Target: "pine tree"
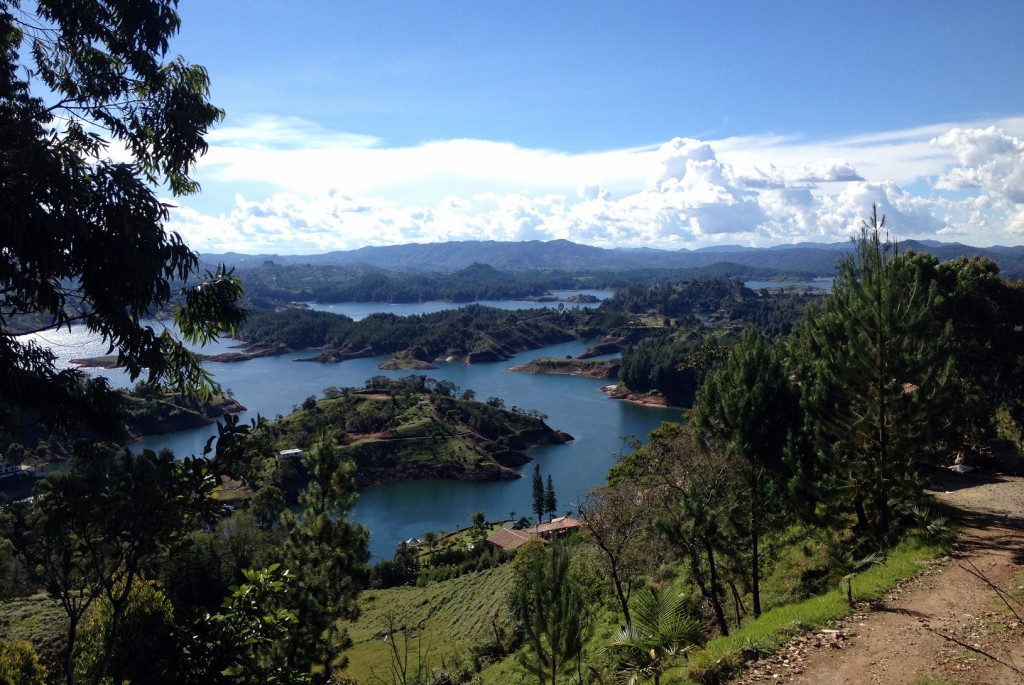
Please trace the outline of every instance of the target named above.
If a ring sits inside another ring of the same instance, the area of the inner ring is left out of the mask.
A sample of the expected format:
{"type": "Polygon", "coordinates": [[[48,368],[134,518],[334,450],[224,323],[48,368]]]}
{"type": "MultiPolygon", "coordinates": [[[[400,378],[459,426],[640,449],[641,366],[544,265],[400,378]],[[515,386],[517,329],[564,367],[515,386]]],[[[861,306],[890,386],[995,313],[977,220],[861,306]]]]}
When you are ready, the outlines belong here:
{"type": "Polygon", "coordinates": [[[785,451],[790,435],[800,424],[799,395],[775,349],[761,334],[750,330],[732,347],[724,363],[710,374],[698,393],[692,416],[696,436],[703,445],[713,445],[727,456],[735,471],[725,494],[731,505],[730,524],[738,540],[731,548],[743,552],[741,563],[747,566],[750,577],[754,617],[760,616],[761,538],[774,527],[775,521],[785,505],[784,496],[789,474],[784,462],[785,451]]]}
{"type": "Polygon", "coordinates": [[[551,475],[549,474],[547,478],[544,496],[544,506],[545,510],[552,519],[557,511],[557,501],[554,489],[551,475]]]}
{"type": "Polygon", "coordinates": [[[886,539],[890,534],[896,506],[920,496],[921,489],[914,463],[929,441],[933,422],[941,419],[945,380],[952,369],[942,327],[936,317],[934,292],[894,243],[881,236],[886,220],[876,210],[864,224],[853,255],[840,260],[834,291],[817,311],[810,311],[803,329],[803,345],[810,358],[801,375],[804,402],[816,440],[825,498],[829,504],[853,507],[859,527],[886,539]]]}
{"type": "Polygon", "coordinates": [[[356,599],[360,586],[359,578],[365,576],[368,560],[368,531],[347,518],[356,500],[353,462],[340,458],[335,440],[322,430],[302,459],[311,480],[298,499],[306,508],[300,520],[286,511],[284,522],[289,535],[284,545],[284,565],[296,578],[285,599],[286,608],[294,612],[298,620],[297,634],[283,646],[281,658],[292,668],[313,674],[313,683],[326,682],[332,668],[344,664],[339,654],[352,643],[341,621],[354,619],[358,614],[356,599]]]}
{"type": "Polygon", "coordinates": [[[525,633],[527,649],[520,653],[520,663],[537,678],[540,685],[556,685],[559,674],[564,672],[573,659],[579,660],[590,627],[584,598],[569,572],[570,561],[568,552],[562,544],[556,544],[549,552],[542,550],[527,561],[524,577],[520,578],[512,599],[513,610],[525,633]]]}
{"type": "Polygon", "coordinates": [[[541,523],[545,508],[545,498],[544,485],[540,470],[539,464],[536,464],[533,477],[532,486],[533,512],[537,515],[538,525],[541,523]]]}

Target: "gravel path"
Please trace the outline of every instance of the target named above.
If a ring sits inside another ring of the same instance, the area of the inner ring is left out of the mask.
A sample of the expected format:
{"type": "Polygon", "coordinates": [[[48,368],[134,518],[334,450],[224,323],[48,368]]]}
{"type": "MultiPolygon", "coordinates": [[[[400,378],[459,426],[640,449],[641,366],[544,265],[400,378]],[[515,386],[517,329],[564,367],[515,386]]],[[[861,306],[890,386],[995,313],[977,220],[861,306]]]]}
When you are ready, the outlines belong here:
{"type": "Polygon", "coordinates": [[[1010,611],[980,575],[1017,597],[1016,613],[1024,619],[1024,508],[1024,477],[966,474],[944,477],[935,498],[962,510],[964,526],[951,557],[938,561],[876,603],[859,607],[858,612],[828,629],[797,636],[777,654],[756,663],[736,682],[743,685],[761,685],[765,683],[813,685],[868,684],[900,685],[913,682],[918,677],[931,673],[962,685],[1024,684],[1024,623],[1010,611]]]}

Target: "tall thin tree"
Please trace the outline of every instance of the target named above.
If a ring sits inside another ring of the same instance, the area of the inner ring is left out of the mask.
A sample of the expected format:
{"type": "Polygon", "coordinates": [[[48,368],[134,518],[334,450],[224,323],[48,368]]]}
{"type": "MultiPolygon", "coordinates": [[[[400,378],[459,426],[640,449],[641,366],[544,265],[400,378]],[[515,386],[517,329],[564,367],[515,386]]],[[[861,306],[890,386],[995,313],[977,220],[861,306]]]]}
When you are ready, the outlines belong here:
{"type": "Polygon", "coordinates": [[[538,526],[542,521],[543,516],[545,509],[545,498],[544,485],[540,470],[540,465],[536,464],[532,482],[532,491],[533,511],[537,516],[538,526]]]}
{"type": "Polygon", "coordinates": [[[552,476],[548,474],[546,482],[546,486],[544,494],[544,507],[549,516],[552,520],[557,510],[557,500],[553,484],[552,476]]]}

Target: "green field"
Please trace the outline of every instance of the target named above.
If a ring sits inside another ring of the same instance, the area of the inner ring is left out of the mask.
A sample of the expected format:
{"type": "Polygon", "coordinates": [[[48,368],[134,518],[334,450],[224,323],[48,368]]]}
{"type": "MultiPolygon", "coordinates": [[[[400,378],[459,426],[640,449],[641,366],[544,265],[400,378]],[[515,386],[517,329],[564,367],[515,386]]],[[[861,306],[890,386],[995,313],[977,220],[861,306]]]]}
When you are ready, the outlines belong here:
{"type": "MultiPolygon", "coordinates": [[[[505,598],[513,583],[513,570],[509,564],[501,567],[422,587],[407,587],[368,591],[360,597],[361,617],[348,628],[354,644],[346,653],[350,660],[349,672],[361,682],[371,682],[375,673],[387,680],[390,647],[385,637],[389,623],[397,629],[407,628],[410,639],[410,661],[414,662],[419,655],[432,666],[440,666],[443,660],[468,651],[472,646],[494,641],[494,625],[504,626],[508,621],[505,598]]],[[[404,646],[404,635],[397,637],[398,645],[404,646]]]]}

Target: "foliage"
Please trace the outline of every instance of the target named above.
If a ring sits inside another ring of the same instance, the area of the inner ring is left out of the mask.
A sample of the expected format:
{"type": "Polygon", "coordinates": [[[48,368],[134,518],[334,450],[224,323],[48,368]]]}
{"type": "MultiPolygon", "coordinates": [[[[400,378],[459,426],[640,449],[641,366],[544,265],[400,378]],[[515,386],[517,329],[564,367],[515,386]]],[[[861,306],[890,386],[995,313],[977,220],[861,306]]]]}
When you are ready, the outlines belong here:
{"type": "Polygon", "coordinates": [[[281,518],[288,535],[282,550],[283,565],[296,577],[291,590],[284,597],[282,606],[295,614],[299,623],[286,643],[276,645],[282,666],[313,676],[313,682],[326,682],[333,668],[344,667],[340,652],[351,644],[342,621],[358,616],[356,598],[366,572],[368,531],[348,519],[356,499],[353,463],[340,457],[335,440],[322,431],[302,459],[311,479],[298,499],[305,509],[300,520],[288,511],[281,518]]]}
{"type": "Polygon", "coordinates": [[[674,282],[669,282],[647,285],[633,284],[617,290],[614,295],[603,303],[603,308],[635,315],[649,314],[659,317],[689,317],[696,314],[713,312],[727,306],[731,303],[753,295],[738,279],[718,278],[703,278],[674,282]]]}
{"type": "Polygon", "coordinates": [[[182,666],[178,659],[182,649],[177,646],[179,637],[176,633],[173,610],[165,595],[154,584],[140,580],[134,584],[115,624],[115,606],[105,598],[94,604],[76,642],[75,667],[77,679],[83,682],[101,682],[103,674],[113,682],[151,683],[155,685],[180,683],[182,666]],[[115,641],[110,638],[115,625],[119,629],[121,637],[115,641]],[[114,649],[108,655],[106,645],[114,641],[114,649]]]}
{"type": "Polygon", "coordinates": [[[706,445],[697,446],[691,426],[665,423],[650,434],[650,442],[622,460],[615,470],[614,482],[620,482],[627,473],[639,483],[650,488],[658,498],[657,528],[664,540],[683,561],[702,598],[710,607],[719,630],[723,634],[728,634],[729,630],[723,607],[720,551],[729,545],[727,531],[730,503],[720,494],[727,491],[735,470],[725,454],[706,445]]]}
{"type": "Polygon", "coordinates": [[[13,641],[0,644],[0,685],[45,685],[47,673],[46,669],[40,662],[31,644],[24,641],[13,641]]]}
{"type": "Polygon", "coordinates": [[[986,258],[961,258],[941,263],[933,256],[922,254],[910,254],[906,257],[924,282],[929,283],[936,291],[934,315],[945,328],[944,333],[955,363],[955,381],[948,384],[954,396],[945,405],[951,415],[949,424],[958,428],[956,437],[966,441],[981,442],[994,436],[996,431],[995,417],[1002,408],[1019,425],[1024,425],[1024,406],[1021,401],[1023,379],[1020,351],[1024,342],[1024,290],[1019,283],[1001,278],[996,263],[986,258]]]}
{"type": "Polygon", "coordinates": [[[874,214],[864,225],[853,256],[841,260],[833,293],[807,317],[800,343],[805,344],[807,367],[799,372],[804,392],[803,404],[812,422],[811,432],[816,438],[821,470],[819,479],[825,484],[826,505],[853,508],[859,527],[883,538],[891,535],[895,512],[916,499],[922,490],[914,466],[944,418],[946,382],[952,370],[943,327],[935,317],[935,292],[897,247],[881,237],[885,219],[874,214]]]}
{"type": "Polygon", "coordinates": [[[682,328],[667,335],[645,338],[631,350],[623,352],[619,378],[629,389],[638,392],[659,391],[675,406],[691,406],[707,372],[722,355],[718,353],[717,334],[710,333],[696,325],[688,328],[682,328]]]}
{"type": "Polygon", "coordinates": [[[229,682],[241,685],[297,685],[308,682],[305,673],[275,659],[273,655],[285,644],[298,638],[296,615],[282,606],[292,576],[276,563],[264,569],[248,569],[244,571],[245,582],[233,588],[231,593],[224,601],[220,612],[207,618],[210,644],[201,656],[207,656],[211,662],[206,671],[226,675],[229,682]]]}
{"type": "Polygon", "coordinates": [[[521,577],[513,596],[516,617],[525,633],[527,652],[520,654],[520,662],[542,684],[556,685],[558,675],[566,672],[575,658],[579,672],[583,647],[589,628],[589,618],[583,596],[576,587],[569,573],[569,555],[565,545],[557,544],[547,553],[532,556],[525,576],[521,577]]]}
{"type": "Polygon", "coordinates": [[[545,508],[545,499],[544,484],[540,470],[540,465],[536,463],[532,480],[532,497],[533,511],[537,516],[538,526],[542,521],[545,508]]]}
{"type": "Polygon", "coordinates": [[[580,515],[589,534],[587,538],[601,551],[602,572],[611,582],[625,622],[628,626],[632,621],[629,604],[632,589],[641,576],[656,569],[664,557],[655,529],[656,512],[654,506],[656,495],[647,484],[620,482],[592,490],[578,506],[580,515]]]}
{"type": "MultiPolygon", "coordinates": [[[[458,398],[455,385],[416,374],[394,380],[381,376],[368,379],[366,389],[348,388],[337,392],[333,398],[320,400],[312,409],[297,411],[260,429],[259,434],[274,451],[292,448],[308,449],[320,429],[325,427],[339,442],[342,455],[355,463],[357,483],[361,488],[374,483],[427,477],[481,480],[498,480],[518,477],[510,468],[530,461],[518,451],[540,444],[560,444],[565,438],[547,426],[539,412],[458,398]]],[[[270,459],[268,468],[276,471],[275,484],[287,499],[294,499],[296,484],[305,479],[300,467],[289,460],[270,459]]]]}
{"type": "Polygon", "coordinates": [[[82,455],[73,468],[52,476],[39,484],[35,502],[15,528],[14,542],[30,569],[60,603],[68,617],[64,670],[68,683],[75,682],[73,658],[79,626],[94,603],[102,598],[110,606],[110,629],[106,632],[96,680],[101,679],[123,629],[122,622],[134,588],[147,567],[173,550],[192,526],[212,519],[219,513],[219,506],[211,496],[214,485],[204,460],[176,460],[168,450],[157,454],[147,450],[137,456],[128,451],[110,452],[100,447],[82,455]]]}
{"type": "Polygon", "coordinates": [[[0,420],[11,431],[40,419],[49,426],[76,433],[121,435],[116,401],[103,381],[87,380],[80,372],[56,369],[54,354],[36,343],[14,338],[11,322],[27,315],[46,328],[80,322],[103,338],[132,379],[145,373],[150,381],[168,382],[183,390],[212,384],[183,341],[142,321],[155,310],[169,307],[186,342],[204,341],[234,330],[244,314],[235,304],[242,292],[233,274],[220,268],[193,285],[183,285],[198,272],[198,259],[177,234],[163,230],[169,207],[157,198],[155,185],[165,183],[173,194],[195,192],[198,186],[189,176],[196,159],[207,150],[203,137],[223,113],[209,103],[206,71],[179,58],[168,59],[169,40],[179,27],[173,0],[151,0],[128,14],[98,0],[70,4],[45,0],[36,3],[6,2],[0,4],[0,107],[3,111],[0,155],[2,180],[0,260],[0,420]],[[129,159],[121,162],[108,149],[126,149],[129,159]]]}
{"type": "Polygon", "coordinates": [[[0,602],[0,643],[10,643],[21,641],[31,644],[40,661],[46,666],[51,678],[61,675],[67,628],[67,617],[61,606],[47,595],[41,593],[14,598],[0,602]]]}
{"type": "Polygon", "coordinates": [[[710,374],[699,391],[691,417],[696,438],[710,449],[719,450],[729,458],[733,470],[720,496],[731,504],[728,519],[736,543],[726,547],[748,569],[754,617],[761,614],[760,580],[763,560],[762,539],[778,525],[779,518],[786,510],[786,485],[790,478],[784,459],[785,451],[802,420],[797,389],[791,382],[780,357],[768,340],[758,333],[748,329],[732,347],[726,360],[710,374]]]}
{"type": "Polygon", "coordinates": [[[619,630],[613,638],[608,648],[618,658],[621,672],[628,677],[629,685],[652,678],[654,685],[659,685],[661,676],[674,660],[703,642],[704,635],[701,624],[684,613],[684,597],[670,588],[648,588],[636,597],[633,614],[634,620],[619,630]]]}
{"type": "Polygon", "coordinates": [[[557,499],[553,484],[552,476],[548,474],[546,482],[546,486],[544,492],[544,511],[549,514],[552,519],[557,512],[557,499]]]}
{"type": "Polygon", "coordinates": [[[590,315],[578,309],[538,309],[511,311],[476,305],[469,305],[459,309],[420,315],[404,316],[376,312],[357,322],[338,314],[290,308],[280,311],[253,311],[237,334],[239,338],[252,345],[272,347],[281,345],[294,350],[324,347],[323,358],[338,360],[355,357],[402,354],[421,359],[443,359],[451,356],[475,358],[486,361],[508,358],[516,352],[577,339],[576,328],[590,315]]]}

